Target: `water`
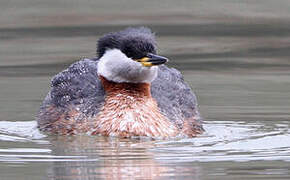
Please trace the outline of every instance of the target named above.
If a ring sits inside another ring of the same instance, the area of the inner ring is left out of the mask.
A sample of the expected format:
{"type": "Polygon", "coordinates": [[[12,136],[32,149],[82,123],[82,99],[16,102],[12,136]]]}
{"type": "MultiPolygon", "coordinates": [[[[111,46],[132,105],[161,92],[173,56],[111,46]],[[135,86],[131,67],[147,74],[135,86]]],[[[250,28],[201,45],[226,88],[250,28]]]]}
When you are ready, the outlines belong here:
{"type": "Polygon", "coordinates": [[[127,0],[121,1],[127,5],[121,7],[128,11],[121,11],[118,5],[110,1],[96,5],[90,1],[85,1],[72,3],[65,0],[37,3],[31,0],[23,1],[0,1],[0,12],[4,14],[0,19],[0,168],[1,180],[30,179],[176,179],[290,179],[290,107],[289,103],[290,75],[289,47],[290,33],[289,13],[290,3],[286,1],[245,1],[241,2],[227,1],[180,1],[177,7],[174,1],[153,1],[147,9],[146,2],[138,3],[127,0]],[[42,134],[37,130],[34,116],[42,100],[48,91],[50,78],[73,62],[82,57],[93,57],[95,53],[95,40],[103,33],[132,25],[142,24],[149,25],[158,34],[159,53],[170,58],[169,66],[175,67],[182,71],[186,80],[197,94],[201,114],[205,120],[204,125],[206,132],[197,138],[161,140],[111,138],[95,136],[75,136],[67,137],[42,134]]]}
{"type": "Polygon", "coordinates": [[[31,179],[40,179],[43,177],[50,179],[79,179],[102,178],[115,179],[122,178],[126,179],[134,177],[138,179],[150,179],[160,177],[167,179],[170,177],[180,179],[186,178],[189,179],[234,178],[248,176],[250,178],[267,177],[271,178],[282,177],[289,178],[289,165],[290,159],[289,140],[290,134],[289,127],[289,123],[281,121],[274,125],[263,122],[255,123],[239,121],[211,121],[205,123],[205,127],[206,133],[199,137],[194,139],[155,140],[120,139],[116,138],[81,136],[68,137],[44,136],[37,131],[35,121],[17,122],[4,121],[0,123],[1,143],[5,146],[0,148],[1,173],[7,179],[19,179],[24,171],[29,174],[25,175],[31,179]]]}

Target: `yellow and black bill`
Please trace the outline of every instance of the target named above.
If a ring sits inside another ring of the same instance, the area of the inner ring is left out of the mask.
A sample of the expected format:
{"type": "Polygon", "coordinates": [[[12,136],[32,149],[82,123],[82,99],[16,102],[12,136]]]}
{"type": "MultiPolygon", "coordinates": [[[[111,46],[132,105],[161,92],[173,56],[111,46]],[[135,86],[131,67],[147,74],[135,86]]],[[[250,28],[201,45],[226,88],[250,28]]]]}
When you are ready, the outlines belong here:
{"type": "Polygon", "coordinates": [[[148,54],[144,57],[140,59],[137,59],[136,61],[141,63],[144,66],[149,67],[157,65],[160,65],[165,63],[168,62],[168,59],[162,56],[160,56],[153,54],[150,53],[148,54]]]}

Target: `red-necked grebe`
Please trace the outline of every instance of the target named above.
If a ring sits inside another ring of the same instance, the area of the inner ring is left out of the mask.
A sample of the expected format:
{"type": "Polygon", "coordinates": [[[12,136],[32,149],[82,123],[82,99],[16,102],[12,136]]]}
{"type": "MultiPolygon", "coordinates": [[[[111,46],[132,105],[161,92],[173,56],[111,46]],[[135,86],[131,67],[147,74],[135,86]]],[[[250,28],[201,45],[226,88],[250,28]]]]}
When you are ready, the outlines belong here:
{"type": "Polygon", "coordinates": [[[203,131],[195,97],[190,88],[184,81],[180,72],[173,68],[169,68],[163,64],[169,61],[164,57],[156,55],[156,44],[154,35],[149,28],[141,27],[139,28],[128,28],[122,31],[107,34],[100,38],[98,42],[97,52],[98,58],[80,60],[58,74],[52,79],[50,91],[44,100],[37,116],[38,127],[43,131],[48,131],[57,134],[64,134],[64,135],[85,133],[94,135],[97,134],[108,136],[118,136],[122,137],[143,136],[158,138],[174,137],[179,135],[183,135],[191,137],[195,136],[203,131]]]}

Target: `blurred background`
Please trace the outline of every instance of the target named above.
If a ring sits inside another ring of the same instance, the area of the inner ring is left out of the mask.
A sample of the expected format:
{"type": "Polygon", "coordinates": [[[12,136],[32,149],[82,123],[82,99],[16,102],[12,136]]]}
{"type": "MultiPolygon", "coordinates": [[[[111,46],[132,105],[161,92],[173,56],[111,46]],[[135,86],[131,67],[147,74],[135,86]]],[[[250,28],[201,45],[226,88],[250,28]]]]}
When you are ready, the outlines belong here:
{"type": "MultiPolygon", "coordinates": [[[[290,3],[286,0],[250,0],[240,1],[226,0],[194,1],[182,0],[178,1],[172,0],[145,1],[125,0],[116,1],[90,0],[1,0],[0,5],[0,99],[0,112],[2,120],[31,120],[41,101],[48,91],[50,78],[73,62],[83,57],[94,57],[98,37],[108,32],[122,29],[129,26],[148,26],[156,33],[159,47],[159,54],[166,56],[171,60],[169,66],[177,68],[183,72],[187,80],[196,91],[205,118],[216,118],[225,114],[234,113],[237,109],[231,110],[234,106],[247,105],[244,109],[240,107],[239,112],[252,111],[246,107],[253,106],[259,111],[265,110],[261,106],[271,111],[275,111],[274,116],[281,115],[290,107],[286,101],[290,96],[288,92],[290,88],[288,75],[290,64],[290,3]],[[276,107],[270,107],[264,105],[269,102],[276,107]],[[215,105],[214,109],[208,110],[210,105],[215,105]],[[214,95],[215,100],[211,101],[214,95]]],[[[236,118],[235,114],[228,118],[236,118]]]]}
{"type": "MultiPolygon", "coordinates": [[[[203,157],[210,163],[200,164],[191,158],[192,154],[183,154],[185,158],[189,155],[190,168],[186,172],[179,169],[159,170],[163,172],[169,172],[198,179],[211,179],[215,176],[232,179],[241,177],[250,179],[259,177],[265,179],[261,174],[268,174],[269,179],[280,177],[289,178],[289,168],[284,160],[289,158],[289,143],[269,145],[282,139],[289,139],[290,102],[290,1],[286,0],[150,0],[144,1],[128,0],[18,0],[0,0],[0,121],[11,122],[32,122],[40,104],[49,90],[50,79],[57,73],[83,57],[95,57],[96,41],[101,35],[113,31],[117,31],[127,27],[144,26],[150,27],[156,33],[160,55],[170,58],[169,66],[179,69],[196,94],[198,99],[200,111],[206,123],[214,136],[228,127],[232,127],[215,143],[232,142],[241,142],[239,147],[232,151],[215,146],[212,138],[206,139],[200,138],[200,147],[209,147],[200,150],[198,156],[203,157]],[[240,154],[222,165],[214,162],[220,157],[226,162],[231,154],[240,154]],[[224,150],[221,156],[214,156],[208,152],[219,152],[224,150]],[[268,158],[272,161],[263,161],[263,166],[256,160],[263,160],[268,158]],[[232,161],[249,161],[249,163],[233,163],[232,161]],[[217,126],[211,123],[219,121],[222,123],[217,126]],[[240,130],[246,127],[251,128],[244,131],[240,130]],[[235,125],[242,122],[242,127],[235,125]],[[194,170],[190,167],[195,162],[194,170]],[[276,137],[272,133],[282,135],[276,137]],[[230,137],[227,141],[222,137],[230,137]],[[210,176],[211,169],[215,172],[210,176]],[[253,144],[243,144],[247,141],[253,144]],[[261,136],[257,137],[258,131],[261,136]],[[258,145],[261,151],[257,150],[258,145]],[[239,139],[230,139],[234,137],[239,139]]],[[[3,130],[12,126],[6,124],[0,128],[1,146],[5,149],[0,152],[7,152],[0,161],[5,161],[19,147],[46,149],[39,142],[16,144],[17,139],[7,140],[9,133],[3,130]]],[[[29,163],[20,170],[24,172],[30,171],[39,175],[33,176],[27,175],[28,179],[38,178],[49,169],[49,173],[53,175],[54,167],[47,163],[33,164],[29,163]]],[[[163,162],[181,167],[188,166],[188,162],[179,164],[174,157],[179,158],[181,149],[175,154],[174,147],[168,161],[163,162]]],[[[0,163],[6,178],[18,178],[23,175],[15,173],[4,164],[0,163]]],[[[66,155],[62,150],[56,151],[48,147],[47,153],[55,155],[66,155]]],[[[150,171],[151,176],[141,176],[140,178],[152,178],[154,173],[150,171]]],[[[139,167],[133,160],[129,167],[139,167]]],[[[26,162],[21,156],[17,156],[20,162],[26,162]]],[[[188,142],[179,146],[188,148],[188,142]]],[[[144,163],[154,164],[156,160],[152,160],[144,163]]],[[[64,168],[69,164],[64,164],[56,166],[64,168]]],[[[158,160],[160,154],[152,153],[158,160]]],[[[79,150],[93,143],[90,141],[79,150]]],[[[126,165],[129,161],[122,161],[121,164],[126,165]]],[[[196,147],[188,151],[194,152],[196,147]]],[[[57,141],[50,141],[55,143],[62,144],[57,141]]],[[[86,169],[84,163],[81,168],[86,169]]],[[[31,154],[34,150],[25,153],[31,154]]]]}

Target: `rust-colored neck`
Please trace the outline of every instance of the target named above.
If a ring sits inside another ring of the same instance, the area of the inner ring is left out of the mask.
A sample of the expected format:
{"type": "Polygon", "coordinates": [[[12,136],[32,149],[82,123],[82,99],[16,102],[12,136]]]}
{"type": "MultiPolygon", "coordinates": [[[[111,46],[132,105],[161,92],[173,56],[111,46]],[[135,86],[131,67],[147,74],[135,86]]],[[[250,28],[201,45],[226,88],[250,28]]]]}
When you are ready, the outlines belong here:
{"type": "Polygon", "coordinates": [[[107,80],[105,77],[101,76],[99,76],[100,79],[105,91],[107,95],[122,94],[130,94],[139,95],[145,97],[151,97],[150,87],[150,83],[118,83],[107,80]]]}

